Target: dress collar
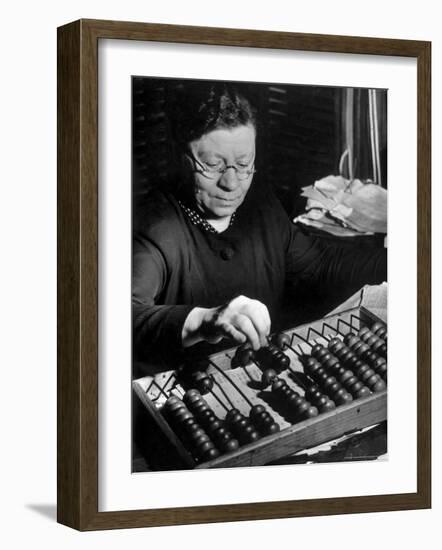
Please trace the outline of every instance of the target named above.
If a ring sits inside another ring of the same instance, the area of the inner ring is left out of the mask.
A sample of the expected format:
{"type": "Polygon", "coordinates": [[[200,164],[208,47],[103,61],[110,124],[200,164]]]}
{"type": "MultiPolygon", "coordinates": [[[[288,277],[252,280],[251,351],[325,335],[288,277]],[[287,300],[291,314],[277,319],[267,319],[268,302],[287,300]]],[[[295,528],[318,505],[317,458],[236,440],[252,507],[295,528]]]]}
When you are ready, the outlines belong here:
{"type": "MultiPolygon", "coordinates": [[[[199,227],[205,231],[214,234],[219,234],[219,232],[210,224],[196,211],[186,206],[181,200],[177,200],[180,206],[186,214],[190,220],[192,224],[199,227]]],[[[235,211],[231,217],[228,228],[227,229],[231,227],[234,221],[235,215],[235,211]]]]}

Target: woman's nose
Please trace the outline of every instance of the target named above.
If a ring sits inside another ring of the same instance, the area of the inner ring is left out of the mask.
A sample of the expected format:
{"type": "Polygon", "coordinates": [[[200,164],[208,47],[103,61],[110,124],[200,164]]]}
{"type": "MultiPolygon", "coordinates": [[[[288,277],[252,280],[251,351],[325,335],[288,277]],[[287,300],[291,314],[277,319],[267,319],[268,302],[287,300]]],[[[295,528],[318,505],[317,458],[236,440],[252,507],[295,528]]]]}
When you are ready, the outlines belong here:
{"type": "Polygon", "coordinates": [[[230,191],[234,190],[238,185],[238,181],[235,168],[231,166],[226,168],[226,170],[219,180],[218,184],[222,189],[230,191]]]}

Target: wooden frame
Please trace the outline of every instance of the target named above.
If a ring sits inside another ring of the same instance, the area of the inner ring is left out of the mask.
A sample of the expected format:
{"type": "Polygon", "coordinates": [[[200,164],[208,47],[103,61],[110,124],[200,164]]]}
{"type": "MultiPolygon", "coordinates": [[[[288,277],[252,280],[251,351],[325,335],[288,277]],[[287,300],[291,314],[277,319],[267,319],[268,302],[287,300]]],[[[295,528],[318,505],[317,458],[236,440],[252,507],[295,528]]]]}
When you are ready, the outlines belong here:
{"type": "Polygon", "coordinates": [[[80,20],[58,28],[58,349],[58,521],[80,530],[139,527],[214,522],[426,508],[431,506],[431,383],[430,376],[431,314],[430,245],[431,85],[430,80],[431,46],[428,42],[259,31],[90,20],[80,20]],[[417,493],[290,501],[109,512],[98,512],[98,275],[97,215],[98,207],[97,180],[98,40],[102,38],[312,51],[413,57],[417,59],[418,75],[418,250],[418,301],[417,460],[417,493]]]}

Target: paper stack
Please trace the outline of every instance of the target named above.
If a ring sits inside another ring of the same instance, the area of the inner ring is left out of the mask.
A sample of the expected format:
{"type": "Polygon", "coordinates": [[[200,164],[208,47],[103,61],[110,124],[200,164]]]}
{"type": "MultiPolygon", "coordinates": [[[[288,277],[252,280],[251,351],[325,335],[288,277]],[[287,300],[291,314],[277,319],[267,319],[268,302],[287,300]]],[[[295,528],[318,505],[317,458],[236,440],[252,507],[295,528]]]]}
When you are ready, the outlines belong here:
{"type": "Polygon", "coordinates": [[[303,187],[301,195],[307,198],[306,212],[294,219],[294,223],[301,223],[337,236],[350,236],[367,235],[377,233],[387,234],[387,191],[381,187],[369,182],[365,183],[358,179],[349,180],[342,177],[331,175],[315,182],[313,186],[303,187]]]}

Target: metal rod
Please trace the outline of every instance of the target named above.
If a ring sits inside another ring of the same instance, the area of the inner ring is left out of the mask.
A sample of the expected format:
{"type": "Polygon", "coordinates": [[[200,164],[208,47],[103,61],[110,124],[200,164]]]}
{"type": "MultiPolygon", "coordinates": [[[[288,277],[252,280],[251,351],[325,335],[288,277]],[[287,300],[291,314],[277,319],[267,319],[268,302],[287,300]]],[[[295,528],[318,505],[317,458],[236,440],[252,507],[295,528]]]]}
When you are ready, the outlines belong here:
{"type": "Polygon", "coordinates": [[[213,367],[228,380],[231,384],[251,407],[253,406],[252,402],[250,400],[238,386],[218,365],[209,359],[208,360],[213,367]]]}
{"type": "MultiPolygon", "coordinates": [[[[223,402],[218,395],[217,396],[212,388],[211,392],[214,397],[227,412],[229,410],[229,406],[226,406],[223,402]]],[[[214,383],[217,387],[221,387],[220,386],[216,380],[213,375],[209,375],[209,377],[214,383]]],[[[231,402],[223,392],[223,394],[226,399],[231,407],[233,407],[233,405],[231,402]]]]}
{"type": "Polygon", "coordinates": [[[355,330],[359,330],[361,328],[357,329],[356,327],[353,327],[353,323],[352,325],[354,319],[358,321],[359,325],[360,328],[361,324],[361,319],[354,314],[351,314],[350,317],[351,321],[351,325],[355,330]]]}
{"type": "MultiPolygon", "coordinates": [[[[226,393],[225,391],[219,382],[215,379],[213,375],[211,375],[212,379],[216,385],[223,395],[226,400],[229,404],[231,408],[235,408],[233,403],[230,398],[226,393]]],[[[223,405],[226,409],[227,410],[229,409],[223,405]]],[[[212,390],[213,395],[215,396],[215,395],[212,390]]]]}

